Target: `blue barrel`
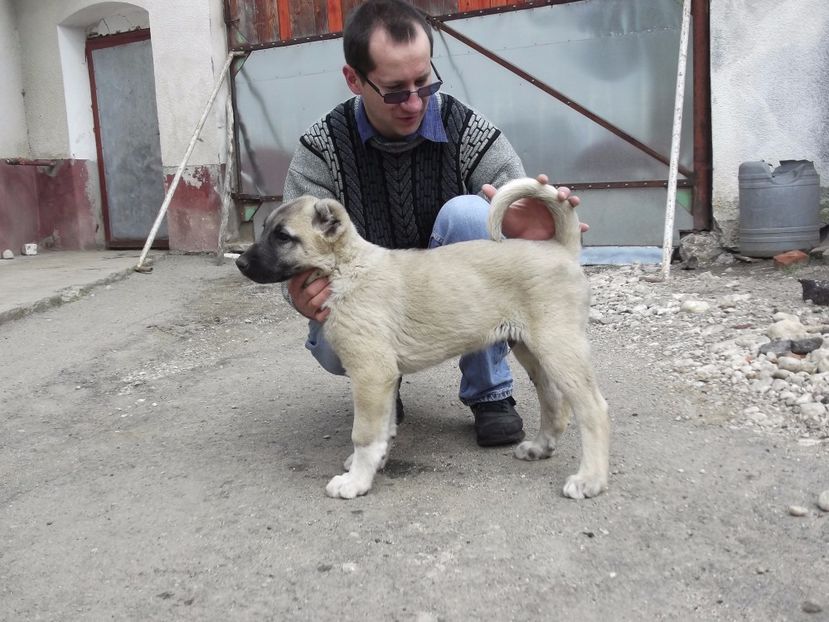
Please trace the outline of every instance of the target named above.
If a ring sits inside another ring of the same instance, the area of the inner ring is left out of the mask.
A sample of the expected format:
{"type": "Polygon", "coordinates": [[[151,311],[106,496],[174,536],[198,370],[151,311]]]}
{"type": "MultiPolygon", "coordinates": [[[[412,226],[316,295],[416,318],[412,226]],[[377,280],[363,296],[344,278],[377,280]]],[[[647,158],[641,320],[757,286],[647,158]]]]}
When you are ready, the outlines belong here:
{"type": "Polygon", "coordinates": [[[817,246],[820,240],[820,192],[819,177],[812,162],[805,160],[782,160],[779,167],[773,170],[765,161],[743,162],[739,168],[739,225],[740,253],[755,257],[770,257],[783,252],[794,250],[808,251],[817,246]]]}

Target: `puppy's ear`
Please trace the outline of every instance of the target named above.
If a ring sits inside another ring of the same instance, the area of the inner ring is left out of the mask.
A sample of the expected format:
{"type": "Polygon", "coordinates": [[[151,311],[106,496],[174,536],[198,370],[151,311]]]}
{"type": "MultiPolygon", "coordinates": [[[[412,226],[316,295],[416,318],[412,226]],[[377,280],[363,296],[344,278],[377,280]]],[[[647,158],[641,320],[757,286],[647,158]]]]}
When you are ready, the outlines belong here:
{"type": "Polygon", "coordinates": [[[319,199],[314,206],[314,215],[312,221],[312,226],[326,238],[332,239],[338,236],[344,228],[345,225],[344,220],[345,210],[338,202],[332,199],[319,199]]]}

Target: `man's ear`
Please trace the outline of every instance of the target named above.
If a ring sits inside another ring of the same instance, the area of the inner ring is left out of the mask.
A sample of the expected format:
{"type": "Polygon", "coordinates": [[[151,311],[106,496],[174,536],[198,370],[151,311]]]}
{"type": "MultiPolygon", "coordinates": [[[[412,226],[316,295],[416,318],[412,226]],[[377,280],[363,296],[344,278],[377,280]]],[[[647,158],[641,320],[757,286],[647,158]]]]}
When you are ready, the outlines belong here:
{"type": "Polygon", "coordinates": [[[348,87],[354,95],[362,95],[362,83],[355,69],[348,65],[343,65],[342,71],[348,87]]]}
{"type": "Polygon", "coordinates": [[[326,238],[333,239],[339,236],[345,226],[344,217],[345,213],[344,209],[339,203],[332,199],[319,199],[314,206],[314,215],[312,221],[312,226],[326,238]]]}

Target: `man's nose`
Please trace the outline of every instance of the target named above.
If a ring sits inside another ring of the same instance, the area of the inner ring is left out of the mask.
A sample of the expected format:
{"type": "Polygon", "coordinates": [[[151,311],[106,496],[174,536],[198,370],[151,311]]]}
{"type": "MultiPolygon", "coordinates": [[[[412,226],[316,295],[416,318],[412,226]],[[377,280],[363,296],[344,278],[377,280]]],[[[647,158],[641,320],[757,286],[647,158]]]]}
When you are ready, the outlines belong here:
{"type": "Polygon", "coordinates": [[[417,91],[411,91],[407,100],[401,103],[402,106],[406,106],[409,110],[416,111],[421,109],[424,104],[423,100],[417,93],[417,91]]]}

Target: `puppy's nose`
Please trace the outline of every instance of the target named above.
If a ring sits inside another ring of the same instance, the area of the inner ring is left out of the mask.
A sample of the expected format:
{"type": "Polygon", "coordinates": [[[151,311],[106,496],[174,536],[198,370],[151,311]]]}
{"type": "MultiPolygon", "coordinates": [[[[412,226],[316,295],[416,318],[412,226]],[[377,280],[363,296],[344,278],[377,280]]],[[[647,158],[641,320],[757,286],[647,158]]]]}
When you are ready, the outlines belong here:
{"type": "Polygon", "coordinates": [[[249,265],[250,264],[244,254],[239,256],[236,260],[236,264],[238,269],[243,273],[245,273],[249,265]]]}

